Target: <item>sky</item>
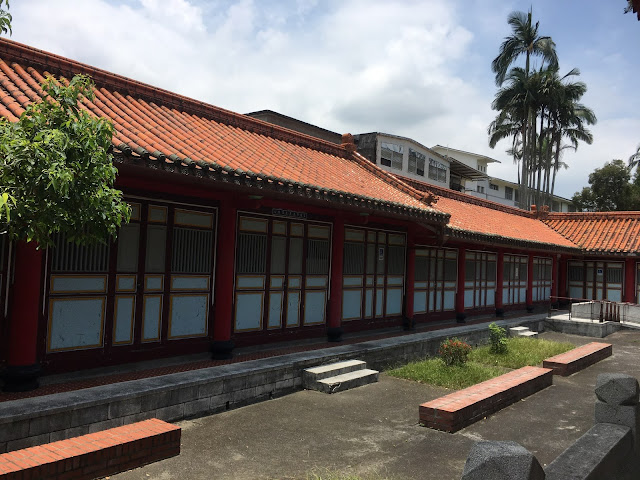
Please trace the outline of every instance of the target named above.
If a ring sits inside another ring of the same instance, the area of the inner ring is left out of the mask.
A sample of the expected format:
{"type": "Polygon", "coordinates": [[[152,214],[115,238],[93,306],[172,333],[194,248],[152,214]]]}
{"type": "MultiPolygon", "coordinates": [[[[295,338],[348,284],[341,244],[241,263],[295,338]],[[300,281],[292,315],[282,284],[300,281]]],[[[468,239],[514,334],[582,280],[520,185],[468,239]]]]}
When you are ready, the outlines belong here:
{"type": "Polygon", "coordinates": [[[538,0],[529,2],[510,0],[281,0],[20,0],[11,2],[13,33],[10,39],[241,113],[269,109],[341,133],[383,132],[411,138],[428,147],[438,144],[485,155],[502,162],[489,165],[488,174],[516,182],[516,167],[505,151],[511,143],[503,140],[492,150],[488,145],[487,127],[497,114],[490,108],[497,89],[490,66],[504,38],[511,33],[506,18],[511,11],[527,11],[533,4],[533,19],[540,22],[540,34],[551,36],[556,43],[561,74],[578,67],[588,90],[581,101],[595,112],[599,122],[591,128],[594,138],[593,145],[581,144],[576,152],[567,151],[562,159],[570,167],[558,173],[555,193],[568,198],[588,184],[588,174],[614,158],[628,159],[640,144],[640,23],[633,14],[623,15],[626,0],[538,0]]]}

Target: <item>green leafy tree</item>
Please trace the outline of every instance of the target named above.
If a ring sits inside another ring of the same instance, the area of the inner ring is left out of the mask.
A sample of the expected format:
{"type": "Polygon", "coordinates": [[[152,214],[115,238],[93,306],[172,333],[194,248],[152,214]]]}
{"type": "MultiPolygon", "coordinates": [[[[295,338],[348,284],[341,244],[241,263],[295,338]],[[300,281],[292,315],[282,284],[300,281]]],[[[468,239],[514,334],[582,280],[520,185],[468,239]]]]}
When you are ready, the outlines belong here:
{"type": "Polygon", "coordinates": [[[11,26],[12,17],[8,10],[9,10],[9,0],[0,0],[0,33],[3,34],[9,33],[11,36],[12,32],[11,26]],[[6,11],[3,6],[3,5],[6,5],[6,11]]]}
{"type": "Polygon", "coordinates": [[[638,189],[634,184],[630,183],[631,175],[628,167],[623,160],[614,160],[606,163],[602,168],[597,168],[589,176],[589,187],[585,187],[581,192],[574,194],[572,201],[578,210],[589,211],[620,211],[635,210],[640,207],[640,197],[638,189]]]}
{"type": "Polygon", "coordinates": [[[45,95],[43,101],[30,104],[16,123],[4,119],[0,120],[0,232],[6,232],[11,240],[34,241],[42,247],[53,246],[55,233],[60,232],[70,241],[80,244],[103,242],[115,235],[122,221],[128,221],[130,212],[121,192],[113,187],[117,171],[113,164],[110,152],[113,130],[109,120],[92,116],[81,106],[83,99],[93,99],[93,83],[88,76],[76,76],[69,82],[62,83],[49,76],[42,85],[45,95]]]}

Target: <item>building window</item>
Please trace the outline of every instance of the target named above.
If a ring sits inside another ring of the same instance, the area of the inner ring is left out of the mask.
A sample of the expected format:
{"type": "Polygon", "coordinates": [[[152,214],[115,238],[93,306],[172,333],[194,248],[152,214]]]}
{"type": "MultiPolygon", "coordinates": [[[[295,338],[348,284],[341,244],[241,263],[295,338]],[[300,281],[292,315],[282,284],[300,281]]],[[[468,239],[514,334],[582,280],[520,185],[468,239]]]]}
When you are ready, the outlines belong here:
{"type": "Polygon", "coordinates": [[[489,186],[491,190],[493,190],[498,191],[499,189],[498,185],[490,183],[489,186]]]}
{"type": "Polygon", "coordinates": [[[409,152],[408,169],[409,173],[413,173],[420,176],[424,176],[425,172],[426,156],[421,153],[409,148],[409,152]]]}
{"type": "Polygon", "coordinates": [[[552,211],[557,212],[561,211],[559,202],[555,201],[552,201],[552,211]]]}
{"type": "Polygon", "coordinates": [[[482,172],[486,173],[486,169],[487,169],[486,165],[483,165],[478,163],[478,170],[482,172]]]}
{"type": "Polygon", "coordinates": [[[510,200],[514,199],[513,198],[513,188],[511,187],[505,187],[505,199],[510,200]]]}
{"type": "Polygon", "coordinates": [[[447,167],[441,163],[429,157],[429,163],[428,178],[441,182],[446,182],[446,177],[447,167]]]}
{"type": "Polygon", "coordinates": [[[402,170],[403,162],[403,146],[391,143],[383,142],[381,144],[381,165],[393,168],[393,169],[402,170]]]}
{"type": "Polygon", "coordinates": [[[485,193],[485,187],[480,185],[477,185],[477,192],[480,193],[485,193]]]}

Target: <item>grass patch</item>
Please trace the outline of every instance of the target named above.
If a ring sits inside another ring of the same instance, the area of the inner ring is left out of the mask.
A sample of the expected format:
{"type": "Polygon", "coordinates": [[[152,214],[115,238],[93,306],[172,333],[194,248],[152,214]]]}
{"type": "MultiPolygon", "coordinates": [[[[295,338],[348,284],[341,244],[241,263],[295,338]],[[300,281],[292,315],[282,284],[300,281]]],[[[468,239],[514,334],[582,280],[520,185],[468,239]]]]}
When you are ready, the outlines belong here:
{"type": "Polygon", "coordinates": [[[517,369],[528,365],[533,366],[541,364],[544,359],[560,354],[575,348],[573,344],[564,342],[564,343],[550,341],[542,339],[533,339],[527,338],[516,337],[507,339],[508,349],[507,353],[503,354],[496,354],[490,353],[490,347],[486,346],[473,349],[468,360],[490,366],[497,366],[512,369],[517,369]]]}
{"type": "Polygon", "coordinates": [[[471,361],[461,366],[446,366],[440,358],[433,358],[422,361],[410,363],[401,367],[390,370],[385,373],[391,376],[444,387],[450,389],[461,389],[490,379],[506,373],[507,369],[499,366],[490,366],[471,361]]]}
{"type": "Polygon", "coordinates": [[[358,475],[350,473],[344,473],[327,469],[315,469],[306,475],[306,480],[393,480],[391,477],[383,476],[377,473],[373,473],[361,475],[358,475]]]}

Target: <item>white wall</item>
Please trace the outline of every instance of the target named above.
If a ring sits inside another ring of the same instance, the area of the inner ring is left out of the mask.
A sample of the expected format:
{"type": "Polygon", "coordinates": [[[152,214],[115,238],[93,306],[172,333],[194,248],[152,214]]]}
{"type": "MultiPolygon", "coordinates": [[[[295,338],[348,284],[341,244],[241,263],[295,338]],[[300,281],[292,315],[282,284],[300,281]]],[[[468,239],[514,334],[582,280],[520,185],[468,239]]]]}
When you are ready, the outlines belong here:
{"type": "Polygon", "coordinates": [[[384,135],[378,135],[377,141],[376,162],[379,167],[391,173],[403,176],[430,184],[437,185],[445,188],[449,188],[450,176],[450,162],[430,152],[420,145],[407,139],[402,139],[394,137],[388,137],[384,135]],[[381,164],[381,145],[383,142],[403,146],[403,161],[402,170],[395,169],[381,164]],[[421,176],[414,173],[409,173],[408,169],[409,159],[409,148],[426,156],[425,165],[425,175],[421,176]],[[430,158],[442,164],[446,167],[446,181],[442,182],[429,178],[428,174],[430,158]]]}

